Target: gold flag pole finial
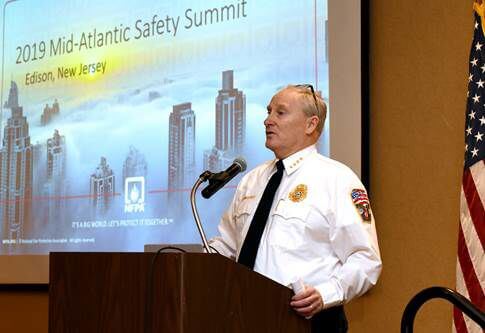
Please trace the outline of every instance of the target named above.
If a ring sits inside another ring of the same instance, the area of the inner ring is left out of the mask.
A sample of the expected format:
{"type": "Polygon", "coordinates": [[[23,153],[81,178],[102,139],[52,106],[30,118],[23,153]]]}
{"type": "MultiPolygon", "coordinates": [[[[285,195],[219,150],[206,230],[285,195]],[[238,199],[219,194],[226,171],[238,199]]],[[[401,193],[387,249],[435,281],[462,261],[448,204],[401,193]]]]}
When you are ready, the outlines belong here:
{"type": "Polygon", "coordinates": [[[485,35],[485,22],[484,18],[485,14],[485,2],[484,4],[483,0],[474,0],[473,8],[476,13],[480,16],[481,20],[481,23],[482,31],[485,35]]]}

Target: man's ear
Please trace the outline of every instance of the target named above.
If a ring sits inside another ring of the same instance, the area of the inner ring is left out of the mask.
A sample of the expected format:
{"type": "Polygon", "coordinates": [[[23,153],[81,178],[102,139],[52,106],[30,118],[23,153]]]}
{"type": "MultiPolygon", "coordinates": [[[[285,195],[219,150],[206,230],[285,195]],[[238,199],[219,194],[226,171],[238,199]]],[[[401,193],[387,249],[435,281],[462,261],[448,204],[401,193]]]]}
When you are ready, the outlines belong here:
{"type": "Polygon", "coordinates": [[[315,116],[308,117],[307,120],[305,133],[309,135],[313,134],[316,130],[318,126],[319,120],[319,118],[318,117],[314,115],[315,116]]]}

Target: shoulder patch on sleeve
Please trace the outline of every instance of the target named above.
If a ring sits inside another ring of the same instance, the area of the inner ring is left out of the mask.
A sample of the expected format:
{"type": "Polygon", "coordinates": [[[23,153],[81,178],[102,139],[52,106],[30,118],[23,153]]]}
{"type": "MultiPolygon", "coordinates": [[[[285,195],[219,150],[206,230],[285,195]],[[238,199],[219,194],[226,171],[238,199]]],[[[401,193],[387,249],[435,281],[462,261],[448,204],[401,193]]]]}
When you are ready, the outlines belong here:
{"type": "Polygon", "coordinates": [[[371,221],[371,213],[370,204],[366,191],[362,189],[353,189],[351,192],[351,197],[354,204],[356,208],[358,213],[361,217],[364,223],[365,222],[370,223],[371,221]]]}

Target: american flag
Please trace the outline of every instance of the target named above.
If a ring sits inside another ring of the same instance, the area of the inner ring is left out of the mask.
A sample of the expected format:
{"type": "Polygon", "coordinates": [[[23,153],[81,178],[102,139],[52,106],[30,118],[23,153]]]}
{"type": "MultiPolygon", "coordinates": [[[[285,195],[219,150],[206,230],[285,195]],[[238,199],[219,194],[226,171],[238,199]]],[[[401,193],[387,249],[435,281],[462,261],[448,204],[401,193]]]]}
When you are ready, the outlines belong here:
{"type": "MultiPolygon", "coordinates": [[[[475,305],[485,312],[485,257],[484,253],[485,241],[485,164],[484,159],[485,153],[485,40],[483,27],[481,22],[485,7],[481,2],[474,4],[475,12],[475,23],[474,36],[470,53],[467,101],[465,128],[465,157],[461,191],[460,220],[458,239],[458,249],[456,287],[457,291],[469,299],[475,305]]],[[[454,327],[453,331],[459,333],[484,332],[477,324],[461,313],[458,309],[454,308],[453,315],[454,327]]]]}
{"type": "Polygon", "coordinates": [[[367,195],[365,191],[361,189],[354,189],[351,193],[351,195],[352,199],[355,204],[369,204],[368,196],[367,195]]]}

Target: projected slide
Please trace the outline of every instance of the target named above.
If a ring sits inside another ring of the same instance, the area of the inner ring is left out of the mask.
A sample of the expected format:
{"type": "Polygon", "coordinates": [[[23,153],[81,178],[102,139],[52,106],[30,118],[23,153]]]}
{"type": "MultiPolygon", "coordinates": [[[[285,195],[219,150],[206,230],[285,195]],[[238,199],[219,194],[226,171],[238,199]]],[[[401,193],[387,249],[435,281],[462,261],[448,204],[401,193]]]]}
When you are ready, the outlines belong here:
{"type": "MultiPolygon", "coordinates": [[[[189,195],[191,187],[204,170],[219,171],[225,169],[238,155],[246,158],[249,169],[275,156],[264,147],[264,122],[268,101],[276,91],[288,84],[312,83],[328,99],[327,23],[327,1],[188,0],[160,1],[145,0],[107,1],[17,0],[5,4],[3,30],[0,141],[0,254],[44,254],[50,251],[143,251],[144,244],[201,242],[190,211],[189,195]]],[[[239,177],[207,201],[199,196],[198,205],[202,221],[209,237],[216,233],[220,216],[229,204],[239,177]]],[[[318,149],[327,156],[329,149],[329,119],[318,149]]]]}

